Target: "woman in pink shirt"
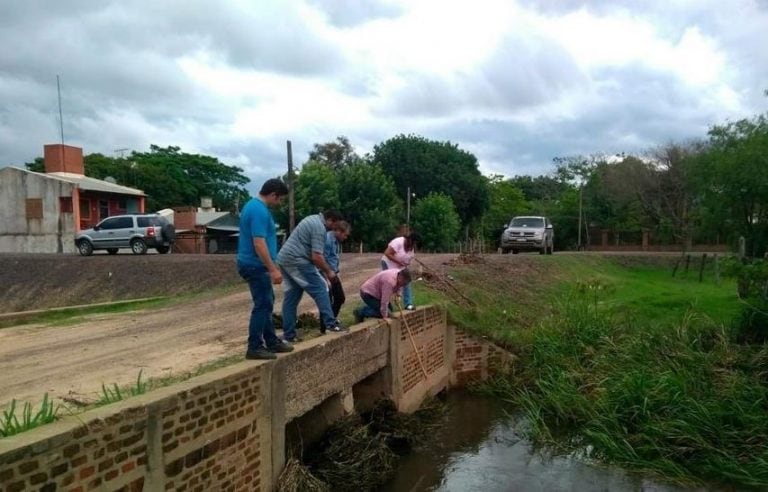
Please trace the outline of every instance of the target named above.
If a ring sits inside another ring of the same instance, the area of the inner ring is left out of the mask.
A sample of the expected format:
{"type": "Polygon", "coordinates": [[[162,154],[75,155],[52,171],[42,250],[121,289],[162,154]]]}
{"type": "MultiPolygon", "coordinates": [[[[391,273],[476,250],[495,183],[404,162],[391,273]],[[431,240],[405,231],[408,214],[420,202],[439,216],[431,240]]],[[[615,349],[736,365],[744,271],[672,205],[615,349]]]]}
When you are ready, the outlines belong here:
{"type": "MultiPolygon", "coordinates": [[[[408,235],[397,237],[390,241],[381,259],[382,270],[393,269],[399,269],[407,268],[414,257],[416,247],[421,245],[421,237],[416,233],[412,233],[408,235]]],[[[410,310],[414,309],[412,290],[409,282],[403,288],[403,299],[406,309],[410,310]]]]}

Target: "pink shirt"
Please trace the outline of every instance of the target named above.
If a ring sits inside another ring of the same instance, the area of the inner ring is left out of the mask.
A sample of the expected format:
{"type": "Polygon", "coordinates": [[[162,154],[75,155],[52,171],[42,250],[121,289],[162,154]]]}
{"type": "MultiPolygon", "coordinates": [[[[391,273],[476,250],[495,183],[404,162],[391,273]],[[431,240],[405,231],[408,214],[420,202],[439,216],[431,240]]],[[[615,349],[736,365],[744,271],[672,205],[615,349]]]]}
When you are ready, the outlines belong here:
{"type": "Polygon", "coordinates": [[[395,259],[401,264],[399,265],[393,262],[385,255],[382,256],[381,260],[386,263],[388,268],[392,269],[394,268],[401,269],[409,265],[414,256],[414,250],[408,251],[405,250],[405,237],[401,236],[393,239],[388,245],[394,252],[395,259]]]}
{"type": "Polygon", "coordinates": [[[378,273],[364,282],[361,287],[361,292],[380,300],[380,311],[383,318],[388,318],[388,305],[391,297],[400,290],[396,288],[398,269],[388,269],[378,273]]]}

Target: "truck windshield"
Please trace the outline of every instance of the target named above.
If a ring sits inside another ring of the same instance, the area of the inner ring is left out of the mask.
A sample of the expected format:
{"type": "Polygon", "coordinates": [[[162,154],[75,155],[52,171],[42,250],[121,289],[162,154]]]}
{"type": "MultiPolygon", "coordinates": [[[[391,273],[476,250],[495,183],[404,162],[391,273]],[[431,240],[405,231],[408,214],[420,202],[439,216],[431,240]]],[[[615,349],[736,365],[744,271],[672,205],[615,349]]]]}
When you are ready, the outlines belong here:
{"type": "Polygon", "coordinates": [[[543,228],[544,226],[544,221],[542,218],[530,217],[518,217],[511,220],[509,227],[520,227],[543,228]]]}

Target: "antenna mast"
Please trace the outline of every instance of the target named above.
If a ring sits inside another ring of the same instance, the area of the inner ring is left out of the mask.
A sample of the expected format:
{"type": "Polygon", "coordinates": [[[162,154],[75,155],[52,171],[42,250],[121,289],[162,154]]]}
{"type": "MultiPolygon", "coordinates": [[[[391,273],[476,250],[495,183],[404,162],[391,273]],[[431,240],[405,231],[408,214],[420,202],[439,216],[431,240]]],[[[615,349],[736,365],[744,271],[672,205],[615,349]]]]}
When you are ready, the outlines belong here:
{"type": "Polygon", "coordinates": [[[61,100],[60,79],[58,73],[56,77],[57,81],[58,104],[60,119],[60,133],[62,147],[64,144],[64,139],[63,120],[63,116],[61,100]]]}

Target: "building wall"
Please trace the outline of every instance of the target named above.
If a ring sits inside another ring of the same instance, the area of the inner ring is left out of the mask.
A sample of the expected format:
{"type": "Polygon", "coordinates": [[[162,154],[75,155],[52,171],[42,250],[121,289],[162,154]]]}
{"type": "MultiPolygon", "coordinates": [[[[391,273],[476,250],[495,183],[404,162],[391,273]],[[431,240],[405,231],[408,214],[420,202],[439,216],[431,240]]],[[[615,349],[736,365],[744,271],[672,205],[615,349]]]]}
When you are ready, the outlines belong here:
{"type": "Polygon", "coordinates": [[[341,336],[327,335],[304,342],[297,351],[282,355],[275,361],[246,361],[199,376],[188,381],[58,421],[18,435],[0,439],[0,481],[5,491],[38,490],[117,490],[132,491],[229,490],[233,491],[272,490],[284,465],[286,431],[295,421],[320,433],[319,422],[326,426],[354,409],[357,396],[390,397],[402,411],[414,411],[425,397],[446,388],[451,380],[469,379],[455,374],[454,367],[477,376],[490,373],[481,363],[492,364],[499,351],[488,343],[476,341],[447,325],[444,312],[428,306],[406,314],[404,319],[372,320],[354,326],[349,334],[341,336]],[[421,369],[416,350],[426,370],[421,369]]]}
{"type": "Polygon", "coordinates": [[[73,240],[76,231],[74,213],[74,207],[78,205],[72,202],[69,213],[62,211],[61,197],[71,202],[75,188],[73,184],[8,167],[0,170],[0,252],[47,253],[71,253],[75,251],[73,240]],[[42,218],[35,214],[35,218],[28,216],[28,200],[32,200],[40,205],[42,218]]]}

